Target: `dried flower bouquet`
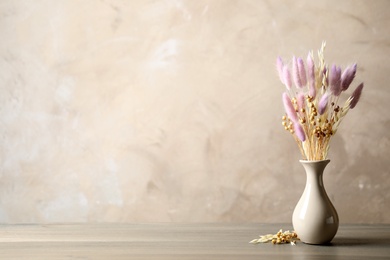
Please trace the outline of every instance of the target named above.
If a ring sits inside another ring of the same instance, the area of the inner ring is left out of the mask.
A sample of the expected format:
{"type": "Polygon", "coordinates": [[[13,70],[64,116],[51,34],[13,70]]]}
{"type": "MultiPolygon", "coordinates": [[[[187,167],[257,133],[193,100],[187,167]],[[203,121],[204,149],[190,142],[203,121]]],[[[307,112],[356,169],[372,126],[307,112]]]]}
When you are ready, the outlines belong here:
{"type": "Polygon", "coordinates": [[[282,117],[282,123],[285,129],[291,133],[298,145],[304,159],[313,161],[326,159],[328,154],[330,139],[336,132],[343,118],[345,117],[349,110],[354,108],[360,99],[363,87],[363,83],[359,84],[353,92],[351,96],[345,101],[343,106],[338,105],[341,93],[347,90],[355,77],[357,66],[356,64],[349,66],[342,72],[341,67],[334,65],[329,69],[324,60],[325,41],[318,52],[319,62],[317,66],[314,63],[313,52],[310,52],[307,58],[305,67],[304,61],[300,58],[293,57],[292,61],[291,68],[284,64],[280,56],[277,60],[277,68],[281,82],[285,85],[287,90],[283,93],[282,98],[286,114],[282,117]]]}

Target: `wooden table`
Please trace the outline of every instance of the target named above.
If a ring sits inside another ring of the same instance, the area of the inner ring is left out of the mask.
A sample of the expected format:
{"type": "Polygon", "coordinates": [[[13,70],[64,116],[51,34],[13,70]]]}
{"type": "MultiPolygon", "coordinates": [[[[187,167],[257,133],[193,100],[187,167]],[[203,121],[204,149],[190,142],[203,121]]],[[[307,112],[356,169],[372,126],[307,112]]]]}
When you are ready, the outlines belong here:
{"type": "Polygon", "coordinates": [[[323,246],[308,245],[298,241],[295,246],[290,244],[274,245],[269,243],[252,245],[247,243],[261,234],[275,233],[283,227],[283,230],[292,229],[291,225],[273,224],[185,224],[170,223],[150,224],[123,224],[103,223],[101,224],[59,224],[37,225],[0,225],[0,259],[225,259],[301,259],[390,259],[390,225],[341,225],[338,233],[331,244],[323,246]]]}

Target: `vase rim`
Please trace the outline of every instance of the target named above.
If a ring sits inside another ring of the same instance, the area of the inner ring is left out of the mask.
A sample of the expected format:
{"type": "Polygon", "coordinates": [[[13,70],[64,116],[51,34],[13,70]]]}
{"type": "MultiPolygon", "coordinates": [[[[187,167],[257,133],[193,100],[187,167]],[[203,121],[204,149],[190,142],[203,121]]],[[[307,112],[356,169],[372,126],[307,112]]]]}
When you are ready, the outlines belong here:
{"type": "Polygon", "coordinates": [[[299,160],[299,162],[304,163],[309,163],[324,162],[330,162],[330,159],[318,160],[310,160],[303,159],[299,160]]]}

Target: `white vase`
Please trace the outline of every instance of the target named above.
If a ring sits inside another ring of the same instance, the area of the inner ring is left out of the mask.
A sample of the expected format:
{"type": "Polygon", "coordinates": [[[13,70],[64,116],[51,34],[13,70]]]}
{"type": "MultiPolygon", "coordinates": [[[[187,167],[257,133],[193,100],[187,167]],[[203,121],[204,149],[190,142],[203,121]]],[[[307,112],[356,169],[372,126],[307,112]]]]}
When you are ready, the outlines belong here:
{"type": "Polygon", "coordinates": [[[301,241],[310,244],[323,244],[328,243],[333,239],[337,232],[339,224],[338,214],[336,210],[328,197],[323,184],[323,171],[330,160],[311,161],[301,160],[300,161],[306,172],[306,185],[303,193],[299,201],[294,210],[292,220],[294,229],[301,241]]]}

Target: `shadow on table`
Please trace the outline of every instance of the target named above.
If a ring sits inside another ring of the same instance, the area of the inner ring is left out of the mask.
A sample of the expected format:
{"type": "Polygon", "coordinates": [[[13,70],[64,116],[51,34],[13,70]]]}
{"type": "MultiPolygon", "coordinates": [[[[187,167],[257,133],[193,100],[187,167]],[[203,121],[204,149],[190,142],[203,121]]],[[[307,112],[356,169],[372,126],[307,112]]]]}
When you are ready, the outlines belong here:
{"type": "Polygon", "coordinates": [[[359,247],[364,246],[382,245],[386,244],[390,246],[390,242],[383,239],[377,238],[346,238],[340,237],[342,238],[334,238],[331,243],[323,245],[324,246],[334,246],[341,247],[346,246],[344,247],[361,246],[359,247]]]}

